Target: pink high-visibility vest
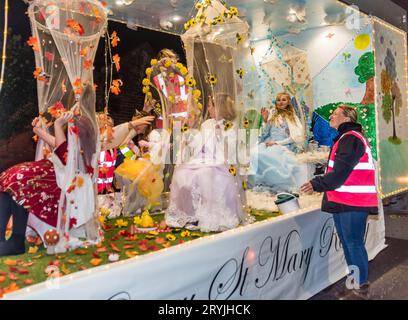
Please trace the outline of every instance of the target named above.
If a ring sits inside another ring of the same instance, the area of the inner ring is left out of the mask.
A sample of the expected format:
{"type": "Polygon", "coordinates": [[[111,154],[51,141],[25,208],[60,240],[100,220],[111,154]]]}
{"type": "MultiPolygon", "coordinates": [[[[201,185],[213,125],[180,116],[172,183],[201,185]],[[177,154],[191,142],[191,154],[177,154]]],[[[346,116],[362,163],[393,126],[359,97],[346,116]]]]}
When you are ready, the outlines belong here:
{"type": "Polygon", "coordinates": [[[339,143],[342,138],[348,135],[353,135],[362,141],[365,146],[365,153],[360,159],[358,164],[354,167],[352,172],[343,185],[335,190],[326,192],[328,201],[358,207],[377,207],[378,203],[378,196],[376,186],[375,168],[370,147],[366,139],[361,133],[354,131],[349,131],[341,136],[339,140],[334,145],[330,154],[327,172],[332,172],[335,162],[335,158],[339,143]]]}

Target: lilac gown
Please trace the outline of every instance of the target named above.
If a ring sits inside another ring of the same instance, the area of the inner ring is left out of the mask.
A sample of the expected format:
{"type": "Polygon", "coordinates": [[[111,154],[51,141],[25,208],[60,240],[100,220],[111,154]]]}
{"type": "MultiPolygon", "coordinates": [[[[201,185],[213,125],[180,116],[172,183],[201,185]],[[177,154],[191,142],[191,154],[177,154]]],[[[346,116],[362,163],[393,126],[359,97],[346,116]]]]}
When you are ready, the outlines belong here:
{"type": "Polygon", "coordinates": [[[166,223],[173,227],[183,227],[190,223],[198,222],[198,227],[202,232],[221,231],[233,228],[244,222],[248,221],[243,205],[245,204],[244,193],[238,173],[234,177],[229,171],[229,166],[225,160],[225,152],[220,146],[226,137],[229,142],[228,146],[236,145],[236,128],[225,130],[222,120],[209,119],[203,123],[200,132],[203,138],[202,143],[197,143],[197,147],[188,161],[184,162],[176,167],[170,188],[170,202],[166,214],[166,223]]]}

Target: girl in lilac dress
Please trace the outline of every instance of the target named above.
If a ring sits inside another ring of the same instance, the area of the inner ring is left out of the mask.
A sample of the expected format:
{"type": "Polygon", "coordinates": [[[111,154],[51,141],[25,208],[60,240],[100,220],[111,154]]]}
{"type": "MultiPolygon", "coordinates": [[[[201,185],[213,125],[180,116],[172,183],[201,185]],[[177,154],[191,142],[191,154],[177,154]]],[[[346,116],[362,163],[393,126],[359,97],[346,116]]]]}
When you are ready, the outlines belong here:
{"type": "Polygon", "coordinates": [[[244,208],[244,192],[235,166],[229,164],[235,151],[237,136],[237,129],[235,123],[236,113],[233,101],[229,95],[220,93],[216,95],[215,106],[210,98],[208,109],[211,118],[203,123],[199,132],[193,133],[191,129],[184,135],[184,141],[188,141],[190,148],[182,148],[190,150],[190,158],[176,167],[170,188],[170,202],[166,214],[166,223],[172,227],[185,227],[189,229],[199,229],[204,232],[217,231],[222,231],[233,228],[246,221],[247,217],[244,208]]]}

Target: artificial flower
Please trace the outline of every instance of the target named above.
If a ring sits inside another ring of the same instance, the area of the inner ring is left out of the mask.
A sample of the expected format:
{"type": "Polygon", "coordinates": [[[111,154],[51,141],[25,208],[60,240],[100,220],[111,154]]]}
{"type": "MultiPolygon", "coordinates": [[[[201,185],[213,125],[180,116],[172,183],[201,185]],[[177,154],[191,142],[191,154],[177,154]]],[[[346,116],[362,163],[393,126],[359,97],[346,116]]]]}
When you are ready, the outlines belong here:
{"type": "Polygon", "coordinates": [[[159,62],[158,61],[157,59],[151,59],[150,63],[152,67],[153,66],[155,65],[159,62]]]}
{"type": "Polygon", "coordinates": [[[172,241],[176,240],[176,237],[175,236],[171,234],[167,234],[166,237],[167,240],[172,241]]]}
{"type": "Polygon", "coordinates": [[[243,124],[243,126],[246,130],[248,128],[250,123],[249,124],[249,120],[245,118],[243,124]]]}
{"type": "Polygon", "coordinates": [[[194,98],[197,99],[199,99],[201,95],[201,91],[198,89],[194,89],[192,93],[194,98]]]}
{"type": "Polygon", "coordinates": [[[111,43],[112,47],[117,47],[118,43],[120,40],[121,39],[117,36],[117,32],[115,31],[113,31],[111,35],[111,43]]]}
{"type": "Polygon", "coordinates": [[[234,176],[236,176],[236,167],[232,165],[231,165],[229,169],[229,173],[234,176]]]}
{"type": "Polygon", "coordinates": [[[87,56],[89,51],[89,47],[84,47],[86,48],[82,48],[80,51],[80,55],[81,57],[85,57],[87,56]]]}
{"type": "Polygon", "coordinates": [[[166,59],[164,63],[164,65],[166,68],[170,68],[172,64],[171,60],[167,59],[166,59]]]}
{"type": "Polygon", "coordinates": [[[215,75],[209,75],[207,79],[208,79],[209,83],[213,86],[217,83],[217,77],[216,79],[215,75]]]}
{"type": "Polygon", "coordinates": [[[59,101],[58,101],[48,108],[47,112],[54,118],[58,118],[62,113],[66,112],[66,110],[63,104],[59,101]]]}
{"type": "Polygon", "coordinates": [[[81,36],[84,35],[85,31],[83,26],[77,21],[73,19],[68,19],[67,22],[67,26],[77,33],[81,36]]]}
{"type": "Polygon", "coordinates": [[[110,88],[112,93],[116,95],[119,95],[121,91],[119,87],[123,85],[123,82],[119,79],[117,79],[112,81],[112,84],[110,88]]]}
{"type": "Polygon", "coordinates": [[[236,34],[237,44],[238,44],[242,42],[243,38],[243,36],[238,33],[236,34]]]}
{"type": "Polygon", "coordinates": [[[183,133],[187,132],[189,128],[187,124],[184,124],[181,129],[181,130],[183,133]]]}
{"type": "Polygon", "coordinates": [[[187,68],[183,66],[184,67],[180,68],[180,72],[182,76],[183,76],[187,75],[188,71],[188,69],[187,68]]]}
{"type": "Polygon", "coordinates": [[[150,67],[146,69],[145,72],[148,77],[152,72],[152,67],[151,69],[150,67]]]}
{"type": "Polygon", "coordinates": [[[224,121],[224,130],[228,130],[232,128],[233,127],[233,123],[229,121],[224,121]]]}
{"type": "Polygon", "coordinates": [[[189,76],[186,80],[186,84],[190,87],[194,87],[196,84],[196,82],[194,78],[190,77],[189,76]]]}
{"type": "Polygon", "coordinates": [[[122,219],[118,219],[115,223],[115,227],[116,226],[119,228],[126,227],[128,226],[128,222],[122,219]]]}
{"type": "Polygon", "coordinates": [[[181,238],[182,237],[189,237],[190,235],[190,231],[186,230],[180,233],[181,238]]]}
{"type": "Polygon", "coordinates": [[[145,86],[149,86],[151,82],[150,81],[149,79],[145,78],[142,80],[142,85],[145,86]]]}
{"type": "Polygon", "coordinates": [[[239,12],[237,8],[233,6],[231,6],[228,11],[228,13],[231,17],[234,16],[238,16],[239,12]]]}
{"type": "Polygon", "coordinates": [[[117,54],[115,54],[112,58],[116,68],[116,71],[119,72],[120,68],[120,56],[117,54]]]}
{"type": "Polygon", "coordinates": [[[85,60],[84,63],[84,68],[85,70],[89,70],[93,68],[93,64],[92,60],[85,60]]]}
{"type": "Polygon", "coordinates": [[[92,266],[97,266],[101,264],[102,263],[102,259],[98,258],[94,258],[90,260],[90,264],[94,265],[92,266]]]}
{"type": "Polygon", "coordinates": [[[245,75],[245,70],[242,68],[238,69],[237,68],[236,73],[239,75],[240,79],[243,79],[244,73],[245,75]]]}
{"type": "Polygon", "coordinates": [[[28,45],[31,46],[33,51],[39,51],[38,43],[38,39],[35,37],[30,36],[28,41],[27,42],[28,45]]]}

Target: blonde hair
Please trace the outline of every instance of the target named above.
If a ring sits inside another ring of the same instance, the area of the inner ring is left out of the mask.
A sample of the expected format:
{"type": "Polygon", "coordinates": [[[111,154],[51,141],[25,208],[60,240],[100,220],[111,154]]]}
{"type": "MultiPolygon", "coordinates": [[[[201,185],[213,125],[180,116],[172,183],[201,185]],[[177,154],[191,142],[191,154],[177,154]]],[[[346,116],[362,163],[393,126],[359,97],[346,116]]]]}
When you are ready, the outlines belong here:
{"type": "Polygon", "coordinates": [[[350,118],[350,121],[354,123],[357,123],[358,119],[358,114],[355,108],[345,105],[339,105],[337,108],[341,109],[343,113],[344,116],[350,118]]]}
{"type": "MultiPolygon", "coordinates": [[[[285,92],[281,92],[277,94],[276,99],[277,101],[279,97],[286,96],[288,99],[288,104],[286,108],[285,109],[281,109],[277,107],[275,109],[275,111],[271,119],[272,124],[273,123],[277,123],[278,120],[280,116],[287,118],[294,123],[295,123],[295,114],[294,109],[291,102],[291,98],[289,94],[285,92]]],[[[276,102],[275,105],[276,106],[276,102]]]]}
{"type": "Polygon", "coordinates": [[[237,116],[237,112],[235,108],[235,103],[231,96],[229,94],[225,93],[216,93],[214,101],[214,106],[218,109],[216,109],[220,117],[220,118],[224,119],[228,121],[234,121],[237,116]]]}
{"type": "Polygon", "coordinates": [[[170,59],[174,61],[178,61],[179,59],[178,55],[172,50],[167,48],[165,48],[161,50],[158,55],[158,59],[160,60],[164,58],[166,58],[170,59]]]}

